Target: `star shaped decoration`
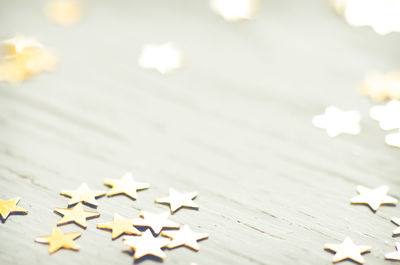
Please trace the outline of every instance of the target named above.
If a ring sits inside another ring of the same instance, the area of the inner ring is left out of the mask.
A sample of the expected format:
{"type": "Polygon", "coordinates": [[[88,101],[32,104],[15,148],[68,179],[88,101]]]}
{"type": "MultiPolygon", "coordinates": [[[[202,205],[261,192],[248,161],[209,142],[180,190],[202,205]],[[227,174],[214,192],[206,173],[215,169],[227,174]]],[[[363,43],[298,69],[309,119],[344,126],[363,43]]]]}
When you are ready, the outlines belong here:
{"type": "Polygon", "coordinates": [[[211,0],[210,5],[211,9],[217,14],[221,16],[226,20],[230,22],[233,22],[242,20],[251,19],[258,10],[260,4],[258,0],[211,0]]]}
{"type": "Polygon", "coordinates": [[[362,93],[375,101],[381,101],[387,99],[400,99],[400,72],[393,72],[385,74],[378,73],[374,73],[368,74],[362,83],[360,87],[362,93]]]}
{"type": "Polygon", "coordinates": [[[141,236],[123,236],[123,243],[127,246],[134,250],[134,259],[138,259],[148,255],[151,255],[163,259],[166,257],[165,253],[161,249],[167,246],[170,240],[166,238],[158,238],[154,237],[151,231],[147,230],[143,232],[141,236]]]}
{"type": "Polygon", "coordinates": [[[333,137],[337,136],[343,133],[354,135],[358,135],[360,131],[360,127],[359,123],[361,119],[361,116],[359,112],[354,110],[348,111],[343,111],[338,108],[333,106],[326,107],[325,114],[315,116],[312,120],[312,124],[316,127],[326,129],[328,136],[333,137]]]}
{"type": "Polygon", "coordinates": [[[188,225],[184,225],[177,231],[166,231],[162,232],[162,235],[172,239],[170,243],[166,246],[170,249],[175,248],[181,246],[185,246],[197,251],[199,250],[199,246],[197,241],[205,239],[209,237],[209,234],[205,233],[199,233],[193,232],[189,226],[188,225]]]}
{"type": "Polygon", "coordinates": [[[87,227],[86,223],[86,219],[92,218],[100,216],[100,213],[92,211],[87,211],[83,209],[83,207],[82,203],[77,203],[74,207],[70,208],[55,208],[55,212],[60,214],[63,216],[57,223],[57,225],[61,225],[69,223],[75,223],[80,226],[85,228],[87,227]]]}
{"type": "Polygon", "coordinates": [[[108,178],[104,180],[104,184],[113,187],[107,192],[107,196],[112,196],[120,194],[124,194],[128,196],[133,199],[137,199],[137,190],[140,190],[147,189],[151,186],[147,183],[139,182],[134,181],[133,176],[132,178],[132,173],[129,172],[125,174],[119,179],[112,179],[108,178]]]}
{"type": "Polygon", "coordinates": [[[182,63],[182,58],[183,58],[182,54],[171,42],[167,42],[167,43],[159,45],[155,44],[149,44],[144,46],[138,62],[141,67],[149,69],[155,69],[162,74],[168,73],[181,67],[182,63]]]}
{"type": "Polygon", "coordinates": [[[47,236],[40,236],[35,239],[36,242],[45,244],[49,244],[49,253],[51,254],[55,252],[61,248],[71,249],[74,250],[78,250],[79,248],[74,242],[75,239],[81,236],[81,233],[77,232],[71,233],[64,233],[56,227],[54,227],[52,231],[52,234],[47,236]]]}
{"type": "Polygon", "coordinates": [[[396,242],[395,245],[396,251],[389,253],[385,254],[385,259],[392,260],[400,261],[400,243],[396,242]]]}
{"type": "Polygon", "coordinates": [[[339,244],[325,244],[324,249],[329,250],[336,253],[333,258],[332,261],[334,263],[349,259],[359,263],[362,264],[364,263],[364,259],[361,255],[361,254],[372,251],[370,246],[356,245],[353,242],[350,237],[346,237],[343,243],[339,244]]]}
{"type": "Polygon", "coordinates": [[[392,100],[387,103],[387,104],[382,106],[382,105],[372,107],[370,110],[370,114],[371,118],[378,121],[380,126],[383,130],[388,130],[399,129],[400,127],[400,101],[396,100],[392,100]]]}
{"type": "Polygon", "coordinates": [[[78,189],[76,190],[62,190],[60,194],[71,198],[68,203],[68,207],[69,206],[79,203],[80,202],[86,203],[85,204],[97,207],[98,205],[96,198],[100,197],[105,195],[105,193],[106,192],[97,190],[93,191],[90,189],[86,183],[82,183],[78,189]]]}
{"type": "Polygon", "coordinates": [[[394,147],[399,147],[400,149],[400,129],[398,132],[394,133],[393,133],[386,135],[385,140],[386,144],[387,144],[394,147]]]}
{"type": "Polygon", "coordinates": [[[2,41],[4,46],[6,49],[7,55],[14,56],[23,53],[30,52],[33,50],[42,49],[43,45],[35,39],[23,36],[16,36],[12,38],[7,40],[2,41]]]}
{"type": "Polygon", "coordinates": [[[114,217],[112,222],[100,223],[97,225],[97,228],[111,230],[112,232],[112,238],[113,240],[124,234],[139,235],[141,235],[141,232],[134,227],[134,221],[131,219],[126,219],[121,216],[118,214],[114,214],[114,217]]]}
{"type": "Polygon", "coordinates": [[[370,189],[360,185],[356,187],[356,189],[359,194],[351,199],[351,203],[354,204],[368,204],[369,206],[374,212],[378,210],[378,208],[382,205],[395,205],[398,201],[398,200],[392,197],[387,195],[389,188],[386,186],[381,186],[377,188],[373,189],[370,189]]]}
{"type": "MultiPolygon", "coordinates": [[[[391,217],[391,221],[398,226],[400,226],[400,218],[393,217],[392,219],[391,217]]],[[[400,235],[400,227],[397,228],[392,232],[393,236],[397,236],[400,235]]]]}
{"type": "Polygon", "coordinates": [[[198,209],[199,207],[196,203],[192,201],[192,200],[198,196],[198,192],[181,193],[170,187],[169,192],[169,197],[165,197],[157,199],[156,202],[158,203],[165,204],[169,204],[170,206],[171,213],[175,212],[182,207],[187,207],[194,208],[198,209]]]}
{"type": "Polygon", "coordinates": [[[17,205],[20,199],[19,197],[18,197],[7,200],[0,200],[0,215],[2,222],[5,222],[9,215],[13,213],[21,213],[26,214],[29,212],[28,211],[18,206],[17,205]]]}
{"type": "Polygon", "coordinates": [[[179,228],[180,226],[179,224],[168,219],[168,217],[171,215],[167,212],[162,213],[160,214],[156,214],[145,211],[141,211],[141,212],[140,216],[143,218],[137,218],[133,220],[135,226],[143,227],[147,227],[151,229],[154,234],[157,235],[160,233],[163,228],[179,228]]]}

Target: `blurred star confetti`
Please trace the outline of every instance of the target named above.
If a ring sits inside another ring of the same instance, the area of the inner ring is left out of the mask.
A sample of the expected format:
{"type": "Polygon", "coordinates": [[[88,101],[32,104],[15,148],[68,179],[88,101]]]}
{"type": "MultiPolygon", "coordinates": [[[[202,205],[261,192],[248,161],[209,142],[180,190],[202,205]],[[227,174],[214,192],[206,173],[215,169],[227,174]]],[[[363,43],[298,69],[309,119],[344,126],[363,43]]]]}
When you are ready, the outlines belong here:
{"type": "Polygon", "coordinates": [[[391,146],[400,148],[400,131],[397,131],[399,132],[388,134],[385,138],[386,145],[387,144],[391,146]]]}
{"type": "Polygon", "coordinates": [[[134,225],[137,226],[142,227],[146,227],[150,228],[153,233],[153,234],[158,235],[164,227],[165,228],[179,228],[180,226],[179,224],[168,219],[169,215],[170,216],[169,212],[159,213],[161,214],[156,214],[145,211],[141,211],[141,212],[140,216],[143,218],[138,218],[134,219],[134,225]]]}
{"type": "Polygon", "coordinates": [[[155,44],[148,44],[144,46],[141,54],[138,61],[139,65],[144,68],[149,69],[155,69],[162,74],[168,73],[181,67],[183,58],[181,51],[176,48],[171,42],[159,45],[155,44]]]}
{"type": "Polygon", "coordinates": [[[112,222],[102,223],[97,224],[97,228],[111,230],[112,232],[112,238],[113,240],[117,238],[123,234],[140,235],[141,235],[141,232],[134,227],[134,223],[132,219],[126,219],[121,216],[118,214],[114,214],[113,220],[112,222]]]}
{"type": "Polygon", "coordinates": [[[166,257],[165,253],[160,249],[168,245],[170,240],[166,238],[154,237],[150,230],[146,230],[141,236],[123,236],[123,243],[127,246],[134,250],[134,259],[138,259],[145,256],[150,255],[163,259],[166,257]]]}
{"type": "Polygon", "coordinates": [[[56,227],[54,227],[51,235],[45,236],[40,236],[35,239],[36,242],[45,244],[49,244],[49,253],[51,254],[55,252],[61,248],[71,249],[73,250],[77,250],[80,248],[72,241],[81,236],[81,233],[77,232],[73,233],[64,233],[56,227]]]}
{"type": "Polygon", "coordinates": [[[370,114],[371,118],[378,121],[381,128],[381,129],[386,130],[391,130],[400,128],[400,101],[396,100],[391,100],[391,101],[386,104],[387,105],[379,106],[375,106],[370,109],[370,114]]]}
{"type": "Polygon", "coordinates": [[[64,26],[68,26],[74,24],[80,20],[82,16],[82,5],[80,1],[74,0],[54,0],[47,3],[44,8],[44,13],[47,18],[54,23],[64,26]]]}
{"type": "Polygon", "coordinates": [[[381,101],[387,99],[400,99],[400,72],[394,72],[386,74],[373,73],[366,76],[360,87],[361,93],[375,101],[381,101]]]}
{"type": "Polygon", "coordinates": [[[86,223],[86,219],[88,219],[100,216],[100,213],[93,211],[87,211],[83,209],[83,207],[82,203],[77,203],[74,207],[70,208],[56,208],[54,211],[59,214],[63,216],[57,223],[57,225],[61,225],[71,223],[77,223],[75,224],[82,226],[80,227],[86,228],[87,227],[86,223]]]}
{"type": "Polygon", "coordinates": [[[60,192],[60,194],[71,198],[68,203],[68,207],[69,206],[82,202],[88,205],[97,207],[98,205],[96,198],[106,195],[104,191],[96,190],[92,191],[86,183],[82,183],[77,190],[64,190],[60,192]]]}
{"type": "Polygon", "coordinates": [[[221,16],[226,20],[232,22],[248,19],[251,19],[258,10],[260,4],[258,0],[210,0],[210,6],[213,11],[221,16]]]}

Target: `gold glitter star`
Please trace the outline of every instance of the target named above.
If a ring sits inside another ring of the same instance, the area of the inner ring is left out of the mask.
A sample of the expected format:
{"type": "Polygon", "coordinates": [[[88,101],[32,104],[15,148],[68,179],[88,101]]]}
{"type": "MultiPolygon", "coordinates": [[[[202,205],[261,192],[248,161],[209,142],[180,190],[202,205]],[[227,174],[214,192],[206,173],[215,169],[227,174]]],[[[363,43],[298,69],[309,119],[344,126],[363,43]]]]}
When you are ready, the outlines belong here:
{"type": "Polygon", "coordinates": [[[132,198],[132,199],[136,199],[137,197],[137,190],[140,190],[147,189],[151,186],[147,183],[137,182],[133,180],[132,173],[128,172],[121,177],[121,179],[105,179],[103,184],[113,187],[107,192],[107,196],[112,196],[120,194],[124,194],[132,198]]]}
{"type": "Polygon", "coordinates": [[[392,204],[396,204],[398,200],[392,197],[387,195],[387,193],[389,189],[387,186],[382,186],[375,189],[370,189],[360,185],[356,187],[357,190],[360,195],[356,196],[351,199],[351,203],[356,204],[368,204],[370,207],[374,212],[378,210],[378,209],[381,205],[392,204]]]}
{"type": "Polygon", "coordinates": [[[385,255],[385,259],[391,260],[395,260],[400,261],[400,243],[396,242],[395,244],[396,250],[395,252],[388,253],[385,255]]]}
{"type": "Polygon", "coordinates": [[[166,238],[155,238],[148,228],[141,236],[123,236],[123,243],[134,250],[134,259],[138,259],[147,255],[151,255],[159,258],[164,259],[166,255],[161,249],[167,245],[171,241],[166,238]]]}
{"type": "Polygon", "coordinates": [[[72,241],[81,236],[81,233],[77,232],[73,233],[64,233],[56,227],[54,227],[52,233],[52,235],[46,236],[41,236],[36,238],[35,241],[39,243],[49,244],[49,254],[53,253],[61,248],[65,248],[70,249],[77,250],[80,248],[72,241]]]}
{"type": "Polygon", "coordinates": [[[114,217],[112,222],[103,223],[99,223],[96,228],[112,230],[112,239],[116,239],[117,238],[123,234],[126,234],[141,235],[141,232],[134,227],[134,223],[132,219],[126,219],[121,216],[117,214],[114,214],[114,217]]]}
{"type": "Polygon", "coordinates": [[[20,198],[18,197],[15,198],[7,200],[0,200],[0,215],[2,222],[6,222],[5,221],[11,213],[22,213],[26,214],[29,212],[28,211],[16,205],[19,202],[20,198]]]}
{"type": "Polygon", "coordinates": [[[71,198],[68,203],[68,206],[70,206],[80,202],[97,207],[98,205],[96,198],[100,197],[105,195],[105,193],[106,192],[97,190],[93,191],[90,189],[86,183],[82,183],[78,189],[76,190],[64,190],[59,193],[62,195],[64,195],[71,198]]]}
{"type": "Polygon", "coordinates": [[[191,200],[198,196],[198,193],[196,192],[185,193],[181,193],[170,187],[169,192],[169,197],[164,197],[156,200],[157,203],[167,204],[171,205],[170,206],[171,213],[173,213],[179,209],[184,206],[187,207],[199,209],[198,205],[194,202],[191,200]]]}
{"type": "Polygon", "coordinates": [[[170,249],[175,248],[179,246],[186,246],[192,249],[197,251],[199,250],[199,246],[197,242],[197,241],[208,238],[210,236],[206,233],[196,233],[192,231],[188,225],[184,225],[177,231],[166,231],[162,232],[162,235],[170,238],[173,240],[166,246],[170,249]]]}
{"type": "Polygon", "coordinates": [[[87,227],[86,223],[86,219],[92,218],[100,216],[100,213],[92,211],[84,211],[82,203],[77,203],[74,207],[70,208],[56,208],[55,211],[63,216],[57,223],[57,225],[61,225],[73,222],[85,228],[87,227]]]}
{"type": "Polygon", "coordinates": [[[167,218],[171,215],[167,212],[159,214],[156,214],[145,211],[141,211],[141,214],[140,214],[142,218],[137,218],[133,220],[135,226],[143,227],[147,227],[151,229],[154,234],[157,235],[160,233],[163,228],[179,228],[179,224],[172,221],[167,218]]]}
{"type": "Polygon", "coordinates": [[[336,253],[331,261],[335,263],[348,259],[352,260],[361,264],[363,264],[364,260],[364,258],[360,255],[366,252],[370,252],[371,250],[371,246],[355,245],[353,242],[350,237],[346,237],[343,243],[339,244],[325,244],[324,249],[332,251],[336,253]]]}
{"type": "MultiPolygon", "coordinates": [[[[400,226],[400,218],[393,217],[392,219],[391,217],[391,221],[398,226],[400,226]]],[[[395,229],[392,233],[394,236],[400,235],[400,227],[399,227],[395,229]]]]}

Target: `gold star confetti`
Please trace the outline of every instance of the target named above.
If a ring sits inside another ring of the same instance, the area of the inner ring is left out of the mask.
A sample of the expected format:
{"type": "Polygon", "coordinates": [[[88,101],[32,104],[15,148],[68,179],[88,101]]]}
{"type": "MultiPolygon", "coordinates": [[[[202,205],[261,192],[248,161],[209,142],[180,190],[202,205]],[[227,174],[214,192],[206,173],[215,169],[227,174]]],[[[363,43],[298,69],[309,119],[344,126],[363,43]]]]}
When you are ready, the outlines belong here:
{"type": "Polygon", "coordinates": [[[364,258],[361,255],[361,254],[372,251],[370,246],[355,245],[351,239],[350,237],[346,237],[343,243],[341,244],[325,244],[324,249],[332,251],[336,253],[331,261],[335,263],[348,259],[350,259],[361,264],[365,263],[364,262],[364,258]]]}
{"type": "Polygon", "coordinates": [[[80,20],[82,16],[82,5],[80,1],[72,0],[54,0],[47,3],[44,8],[44,13],[47,18],[54,23],[64,26],[68,26],[74,24],[80,20]]]}
{"type": "Polygon", "coordinates": [[[151,44],[145,45],[139,58],[138,62],[141,67],[149,69],[155,69],[163,74],[170,72],[181,67],[182,63],[182,53],[170,42],[163,44],[159,45],[155,44],[151,44]]]}
{"type": "MultiPolygon", "coordinates": [[[[391,220],[392,222],[398,226],[400,226],[400,218],[393,217],[391,220]]],[[[396,228],[392,233],[394,237],[395,236],[400,235],[400,227],[396,228]]]]}
{"type": "Polygon", "coordinates": [[[168,219],[168,217],[171,215],[167,212],[159,214],[156,214],[145,211],[141,211],[141,214],[140,214],[142,218],[138,218],[134,219],[134,225],[137,226],[142,227],[146,227],[150,228],[155,235],[159,234],[163,228],[179,228],[180,226],[179,224],[168,219]]]}
{"type": "Polygon", "coordinates": [[[391,146],[400,148],[400,129],[398,132],[389,134],[385,137],[385,143],[391,146]]]}
{"type": "Polygon", "coordinates": [[[333,106],[326,107],[325,114],[315,116],[312,120],[312,124],[316,127],[326,129],[328,136],[333,137],[337,136],[343,133],[354,135],[358,134],[360,131],[360,127],[359,123],[361,118],[359,111],[342,111],[338,108],[333,106]]]}
{"type": "Polygon", "coordinates": [[[133,176],[132,178],[132,173],[128,172],[121,177],[121,179],[105,179],[103,184],[113,187],[107,192],[107,196],[112,196],[120,194],[124,194],[132,198],[132,199],[136,199],[137,197],[137,190],[140,190],[147,189],[151,186],[147,183],[139,182],[134,181],[133,176]]]}
{"type": "Polygon", "coordinates": [[[396,242],[395,245],[396,251],[394,252],[389,253],[385,254],[385,259],[392,260],[400,261],[400,243],[396,242]]]}
{"type": "Polygon", "coordinates": [[[400,99],[400,73],[396,72],[385,74],[376,73],[372,73],[367,76],[362,83],[360,87],[361,93],[375,101],[381,101],[387,99],[400,99]]]}
{"type": "Polygon", "coordinates": [[[70,208],[56,208],[55,211],[63,216],[57,223],[57,225],[61,225],[66,224],[73,222],[85,228],[87,227],[86,223],[86,219],[92,218],[100,216],[100,213],[92,211],[84,211],[82,203],[77,203],[74,207],[70,208]]]}
{"type": "Polygon", "coordinates": [[[213,11],[221,16],[226,20],[231,22],[248,19],[251,19],[258,10],[260,2],[257,0],[210,0],[210,6],[213,11]]]}
{"type": "Polygon", "coordinates": [[[162,235],[170,238],[173,240],[166,246],[170,249],[175,248],[181,246],[186,246],[192,249],[197,251],[199,250],[199,246],[197,242],[197,241],[208,238],[210,236],[206,233],[196,233],[192,231],[188,225],[184,225],[177,231],[166,231],[162,232],[162,235]]]}
{"type": "Polygon", "coordinates": [[[141,232],[134,227],[134,223],[132,219],[126,219],[121,216],[117,214],[114,214],[114,217],[112,222],[102,223],[97,224],[97,228],[103,229],[107,229],[112,231],[112,239],[115,239],[124,234],[141,235],[141,232]]]}
{"type": "Polygon", "coordinates": [[[123,243],[127,246],[134,250],[134,259],[138,259],[148,255],[151,255],[163,259],[166,257],[165,253],[160,249],[169,244],[170,240],[166,238],[155,238],[148,228],[141,236],[123,236],[123,243]]]}
{"type": "Polygon", "coordinates": [[[171,213],[173,213],[182,207],[187,207],[199,209],[198,205],[194,202],[191,200],[198,196],[198,192],[181,193],[177,191],[170,187],[169,192],[169,197],[165,197],[157,199],[156,202],[159,203],[165,204],[169,204],[170,206],[171,213]]]}
{"type": "Polygon", "coordinates": [[[400,101],[396,100],[391,100],[391,101],[386,104],[387,105],[379,106],[375,106],[370,109],[370,114],[371,118],[378,121],[380,126],[383,130],[391,130],[400,128],[400,101]]]}
{"type": "Polygon", "coordinates": [[[68,203],[68,206],[70,206],[80,202],[97,207],[98,205],[96,198],[106,195],[104,191],[97,190],[93,191],[90,189],[86,183],[82,183],[78,189],[76,190],[62,190],[60,194],[71,198],[68,203]]]}
{"type": "Polygon", "coordinates": [[[81,236],[81,233],[77,232],[73,233],[64,233],[56,227],[54,227],[52,233],[52,235],[46,236],[41,236],[36,238],[35,241],[39,243],[48,244],[49,244],[49,254],[53,253],[61,248],[62,248],[77,250],[80,248],[72,241],[81,236]]]}
{"type": "Polygon", "coordinates": [[[29,212],[28,211],[18,206],[17,205],[20,199],[19,197],[18,197],[7,200],[0,200],[0,215],[1,219],[3,222],[7,219],[10,214],[15,213],[21,213],[26,214],[29,212]]]}
{"type": "Polygon", "coordinates": [[[377,211],[380,206],[383,205],[394,205],[397,203],[397,199],[387,195],[387,193],[389,189],[387,186],[381,186],[375,189],[370,189],[360,185],[356,187],[356,188],[359,195],[354,197],[351,199],[351,203],[356,204],[368,204],[369,206],[373,211],[377,211]]]}

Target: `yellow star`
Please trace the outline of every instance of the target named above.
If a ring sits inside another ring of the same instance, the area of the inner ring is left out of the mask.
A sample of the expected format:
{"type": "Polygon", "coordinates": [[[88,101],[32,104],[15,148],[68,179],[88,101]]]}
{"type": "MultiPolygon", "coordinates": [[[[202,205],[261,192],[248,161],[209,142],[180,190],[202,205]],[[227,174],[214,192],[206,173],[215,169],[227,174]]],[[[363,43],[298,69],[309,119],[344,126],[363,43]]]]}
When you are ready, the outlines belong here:
{"type": "Polygon", "coordinates": [[[191,200],[198,196],[198,193],[196,192],[185,193],[181,193],[177,191],[170,187],[169,192],[169,197],[167,197],[161,198],[156,200],[157,203],[169,204],[170,206],[171,213],[173,213],[179,209],[184,206],[199,209],[198,205],[194,202],[191,200]]]}
{"type": "Polygon", "coordinates": [[[22,213],[26,214],[29,212],[28,211],[16,205],[19,201],[20,199],[21,198],[17,197],[9,200],[0,200],[0,216],[3,223],[11,213],[22,213]]]}
{"type": "Polygon", "coordinates": [[[53,253],[61,248],[65,248],[70,249],[77,250],[80,248],[72,241],[82,235],[78,232],[72,233],[64,233],[61,231],[56,227],[54,227],[52,233],[52,235],[46,236],[41,236],[36,238],[35,241],[39,243],[49,244],[49,254],[53,253]]]}
{"type": "Polygon", "coordinates": [[[141,214],[140,214],[142,218],[138,218],[133,220],[135,226],[144,227],[149,227],[155,235],[159,234],[163,228],[179,228],[179,224],[172,221],[167,218],[171,215],[167,212],[159,214],[156,214],[145,211],[141,211],[141,214]]]}
{"type": "Polygon", "coordinates": [[[100,197],[105,195],[105,193],[106,192],[97,190],[93,191],[90,189],[86,183],[82,183],[78,189],[76,190],[62,190],[60,194],[71,198],[68,203],[68,206],[70,206],[80,202],[97,207],[98,205],[96,198],[100,197]]]}
{"type": "Polygon", "coordinates": [[[355,245],[351,239],[350,237],[346,237],[343,243],[341,244],[325,244],[324,249],[332,251],[336,253],[331,261],[335,263],[348,259],[352,260],[361,264],[363,264],[364,260],[364,258],[360,255],[366,252],[370,252],[371,251],[371,247],[369,246],[355,245]]]}
{"type": "Polygon", "coordinates": [[[132,199],[136,199],[137,197],[137,190],[147,189],[151,186],[147,183],[137,182],[133,180],[132,173],[128,172],[129,173],[124,174],[121,179],[105,179],[103,184],[113,187],[107,192],[107,196],[112,196],[120,194],[124,194],[132,198],[132,199]]]}
{"type": "Polygon", "coordinates": [[[134,236],[123,236],[123,243],[134,250],[134,259],[138,259],[147,255],[151,255],[159,258],[164,259],[166,255],[161,249],[167,245],[171,241],[166,238],[155,238],[150,231],[151,230],[146,230],[142,235],[138,237],[134,236]]]}
{"type": "Polygon", "coordinates": [[[112,230],[112,239],[116,239],[117,238],[123,234],[126,234],[141,235],[141,232],[134,227],[134,221],[130,219],[126,219],[121,216],[117,214],[114,214],[113,222],[101,223],[97,224],[97,228],[103,229],[107,229],[112,230]]]}
{"type": "Polygon", "coordinates": [[[97,217],[101,214],[100,213],[92,211],[84,211],[82,203],[78,203],[78,204],[71,208],[56,208],[55,211],[63,216],[57,223],[57,225],[60,225],[69,223],[73,222],[85,228],[87,227],[86,223],[86,219],[97,217]]]}
{"type": "Polygon", "coordinates": [[[357,190],[360,195],[356,196],[351,199],[351,203],[356,204],[368,204],[370,207],[374,212],[378,210],[378,209],[381,205],[390,204],[395,205],[398,201],[398,200],[392,197],[387,195],[387,193],[389,189],[387,186],[382,186],[375,189],[370,189],[360,185],[356,187],[357,190]]]}
{"type": "MultiPolygon", "coordinates": [[[[400,218],[393,217],[391,220],[393,223],[399,226],[400,226],[400,218]]],[[[392,233],[394,236],[400,235],[400,227],[399,227],[395,229],[392,233]]]]}
{"type": "Polygon", "coordinates": [[[205,239],[209,237],[210,236],[206,233],[196,233],[192,231],[188,225],[183,225],[180,230],[176,231],[166,231],[162,232],[162,235],[171,238],[172,240],[167,246],[169,249],[178,247],[179,246],[186,246],[192,249],[197,251],[199,250],[199,246],[197,242],[199,240],[205,239]]]}

